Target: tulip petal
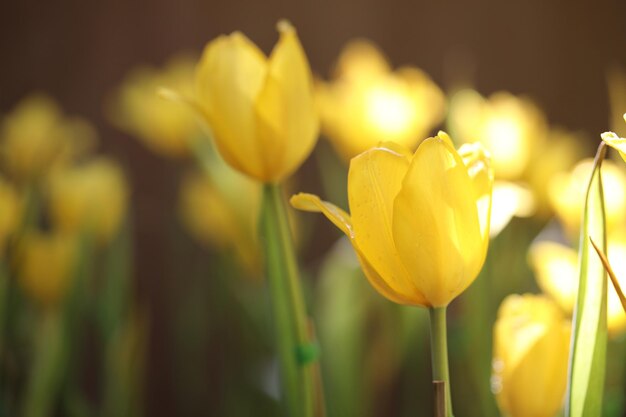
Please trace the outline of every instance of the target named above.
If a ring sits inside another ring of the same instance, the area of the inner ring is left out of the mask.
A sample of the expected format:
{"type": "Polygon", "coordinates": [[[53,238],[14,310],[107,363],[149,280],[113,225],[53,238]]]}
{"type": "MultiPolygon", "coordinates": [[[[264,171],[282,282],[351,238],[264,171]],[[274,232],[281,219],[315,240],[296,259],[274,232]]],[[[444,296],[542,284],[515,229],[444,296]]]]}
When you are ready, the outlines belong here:
{"type": "Polygon", "coordinates": [[[388,285],[363,255],[354,238],[354,233],[350,216],[342,209],[332,204],[322,200],[318,197],[314,195],[305,193],[300,193],[291,197],[290,202],[293,207],[300,210],[312,212],[319,212],[323,214],[348,237],[356,253],[364,273],[372,286],[381,294],[392,301],[401,304],[415,304],[415,301],[397,292],[388,285]]]}
{"type": "Polygon", "coordinates": [[[254,103],[263,85],[267,70],[267,60],[263,53],[243,34],[236,32],[229,36],[222,36],[211,42],[205,49],[196,74],[196,86],[199,102],[208,121],[221,154],[227,162],[237,169],[256,178],[263,177],[266,169],[261,158],[263,147],[256,139],[256,124],[254,110],[254,103]]]}
{"type": "Polygon", "coordinates": [[[491,209],[492,203],[492,193],[494,178],[494,173],[490,163],[490,157],[487,150],[479,142],[462,145],[458,151],[466,167],[473,184],[480,224],[481,235],[485,246],[484,250],[487,250],[488,239],[485,238],[489,235],[491,209]]]}
{"type": "Polygon", "coordinates": [[[319,121],[317,116],[313,94],[313,82],[307,59],[294,28],[286,22],[279,22],[280,38],[270,57],[267,75],[255,105],[260,151],[266,167],[266,180],[279,180],[292,173],[310,153],[315,145],[319,129],[319,121]]]}
{"type": "Polygon", "coordinates": [[[601,139],[613,148],[619,151],[621,157],[626,163],[626,139],[619,136],[613,132],[606,132],[601,134],[601,139]]]}
{"type": "Polygon", "coordinates": [[[349,202],[356,241],[364,256],[394,290],[416,301],[412,304],[426,305],[424,298],[414,284],[399,256],[393,240],[392,227],[393,201],[401,187],[402,181],[409,167],[411,153],[406,148],[392,143],[385,143],[361,154],[351,160],[348,177],[348,190],[349,202]]]}
{"type": "Polygon", "coordinates": [[[415,273],[412,278],[426,299],[435,307],[446,305],[472,283],[482,266],[486,253],[485,238],[481,232],[474,185],[460,156],[445,138],[437,137],[425,140],[416,152],[394,203],[393,214],[393,235],[400,257],[408,270],[415,273]]]}

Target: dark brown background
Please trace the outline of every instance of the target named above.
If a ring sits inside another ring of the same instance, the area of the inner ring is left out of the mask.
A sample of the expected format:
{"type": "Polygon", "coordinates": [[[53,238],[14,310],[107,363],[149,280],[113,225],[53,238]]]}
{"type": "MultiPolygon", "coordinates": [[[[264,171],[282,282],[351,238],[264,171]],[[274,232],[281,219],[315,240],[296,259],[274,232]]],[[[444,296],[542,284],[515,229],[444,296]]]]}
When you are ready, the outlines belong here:
{"type": "Polygon", "coordinates": [[[176,266],[170,264],[168,240],[174,199],[176,164],[152,155],[134,140],[108,125],[102,114],[103,101],[131,67],[141,63],[160,64],[178,50],[200,51],[204,44],[217,35],[240,29],[268,52],[276,40],[275,22],[286,17],[296,26],[315,72],[325,75],[346,40],[362,35],[377,42],[387,53],[395,65],[414,64],[426,70],[444,89],[459,81],[471,81],[483,95],[502,89],[530,95],[544,108],[551,122],[594,135],[608,129],[608,105],[605,76],[608,65],[626,65],[626,1],[610,0],[587,2],[532,0],[516,1],[403,1],[397,0],[288,2],[284,1],[204,1],[194,0],[26,1],[14,0],[0,5],[0,113],[6,113],[21,97],[35,90],[45,91],[57,98],[69,113],[88,117],[101,131],[102,149],[126,162],[134,189],[136,277],[140,298],[147,303],[152,314],[152,335],[148,367],[147,416],[170,416],[173,406],[170,394],[173,383],[166,333],[160,329],[168,317],[167,296],[176,279],[176,266]]]}

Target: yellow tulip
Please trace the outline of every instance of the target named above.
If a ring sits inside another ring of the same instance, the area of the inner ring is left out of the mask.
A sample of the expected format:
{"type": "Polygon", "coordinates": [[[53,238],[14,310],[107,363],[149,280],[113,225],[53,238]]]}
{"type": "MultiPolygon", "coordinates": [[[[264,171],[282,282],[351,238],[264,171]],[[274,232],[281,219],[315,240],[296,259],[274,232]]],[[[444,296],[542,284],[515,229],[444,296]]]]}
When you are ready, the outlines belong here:
{"type": "Polygon", "coordinates": [[[120,167],[110,160],[102,157],[80,165],[64,168],[52,173],[48,183],[48,195],[52,222],[61,231],[67,233],[76,233],[86,227],[94,233],[101,243],[106,242],[118,231],[126,211],[128,196],[127,185],[120,167]]]}
{"type": "Polygon", "coordinates": [[[487,155],[479,144],[465,145],[457,152],[448,136],[441,131],[438,136],[423,141],[414,154],[404,147],[390,142],[384,143],[361,154],[351,160],[348,179],[348,193],[351,216],[335,206],[309,194],[299,194],[291,198],[292,206],[302,210],[321,212],[349,237],[369,281],[381,294],[394,302],[429,307],[443,307],[467,288],[474,280],[482,267],[487,252],[493,175],[487,155]]]}
{"type": "MultiPolygon", "coordinates": [[[[579,270],[578,253],[572,248],[555,242],[541,241],[532,245],[529,252],[529,263],[534,271],[538,284],[542,291],[555,300],[564,312],[571,315],[575,307],[578,288],[579,270]]],[[[608,259],[622,287],[626,288],[626,237],[623,232],[614,232],[609,232],[608,247],[608,259]]],[[[611,336],[615,337],[626,332],[626,315],[623,310],[620,300],[614,288],[610,284],[607,289],[607,327],[611,336]]]]}
{"type": "Polygon", "coordinates": [[[0,178],[0,259],[4,258],[4,250],[8,239],[18,226],[20,220],[22,205],[21,201],[14,187],[1,177],[0,178]]]}
{"type": "Polygon", "coordinates": [[[195,61],[190,58],[181,56],[173,58],[161,69],[147,67],[137,68],[125,79],[114,99],[110,104],[109,112],[111,118],[115,124],[137,137],[152,151],[164,156],[177,157],[184,156],[189,153],[190,140],[201,134],[200,127],[196,114],[186,106],[174,101],[165,99],[156,93],[162,88],[167,88],[178,92],[182,95],[188,97],[193,96],[194,86],[194,75],[195,61]]]}
{"type": "Polygon", "coordinates": [[[549,299],[543,296],[527,294],[522,296],[518,295],[510,295],[501,304],[494,330],[492,389],[503,414],[512,417],[554,417],[562,405],[566,388],[570,332],[571,325],[556,305],[549,299]]]}
{"type": "MultiPolygon", "coordinates": [[[[613,132],[606,132],[601,135],[604,142],[613,148],[617,150],[624,161],[626,162],[626,139],[620,137],[613,132]]],[[[626,113],[624,117],[626,120],[626,113]]]]}
{"type": "Polygon", "coordinates": [[[258,223],[257,215],[260,209],[261,195],[261,189],[258,183],[233,170],[222,161],[215,161],[211,175],[197,173],[184,177],[180,188],[179,205],[179,211],[183,224],[191,235],[199,241],[221,249],[233,250],[248,271],[253,272],[258,271],[260,256],[258,243],[256,238],[258,223]]]}
{"type": "Polygon", "coordinates": [[[451,100],[449,118],[450,129],[455,136],[465,143],[479,140],[491,151],[494,170],[497,178],[509,180],[518,180],[522,178],[535,154],[541,148],[547,132],[547,123],[541,111],[533,104],[526,99],[517,97],[505,92],[499,92],[486,99],[476,92],[471,90],[462,90],[455,94],[451,100]]]}
{"type": "Polygon", "coordinates": [[[13,112],[4,118],[0,135],[0,155],[7,170],[18,180],[28,180],[43,173],[56,163],[65,161],[83,152],[95,142],[95,134],[92,128],[85,122],[79,119],[64,117],[55,102],[43,95],[33,95],[20,102],[13,112]]]}
{"type": "MultiPolygon", "coordinates": [[[[572,241],[577,241],[579,233],[585,198],[588,183],[593,167],[593,159],[586,159],[581,161],[569,172],[560,172],[548,181],[550,201],[559,220],[572,241]]],[[[602,167],[602,180],[605,202],[607,231],[621,227],[625,222],[624,212],[626,211],[626,174],[622,168],[609,160],[604,160],[602,167]]]]}
{"type": "Polygon", "coordinates": [[[66,292],[68,285],[71,280],[77,253],[77,240],[72,236],[59,233],[46,234],[39,232],[29,232],[20,242],[18,254],[18,276],[20,284],[24,290],[31,298],[45,306],[54,306],[58,304],[66,292]]]}
{"type": "Polygon", "coordinates": [[[209,125],[220,153],[231,166],[247,175],[264,182],[279,182],[294,172],[310,154],[317,140],[319,123],[315,109],[311,74],[308,62],[294,28],[285,21],[278,23],[280,38],[269,58],[264,55],[255,44],[239,32],[220,37],[209,43],[204,52],[196,71],[196,94],[197,104],[209,125]]]}
{"type": "Polygon", "coordinates": [[[318,82],[316,86],[316,98],[322,123],[322,128],[336,150],[346,161],[366,150],[377,145],[382,137],[414,150],[420,140],[426,136],[432,128],[442,120],[445,108],[445,100],[442,92],[428,76],[418,68],[404,67],[392,72],[387,61],[377,47],[367,41],[350,42],[339,56],[334,80],[330,83],[318,82]]]}
{"type": "Polygon", "coordinates": [[[531,217],[535,212],[535,200],[531,190],[521,185],[512,182],[504,181],[495,181],[493,188],[492,207],[490,225],[490,236],[493,237],[497,235],[503,230],[513,217],[531,217]]]}

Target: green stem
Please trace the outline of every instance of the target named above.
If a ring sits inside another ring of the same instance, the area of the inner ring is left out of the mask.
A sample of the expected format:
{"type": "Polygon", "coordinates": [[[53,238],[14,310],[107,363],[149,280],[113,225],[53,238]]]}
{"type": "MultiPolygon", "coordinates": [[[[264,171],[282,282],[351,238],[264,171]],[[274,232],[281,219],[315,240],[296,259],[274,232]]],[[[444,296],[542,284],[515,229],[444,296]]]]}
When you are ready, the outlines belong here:
{"type": "Polygon", "coordinates": [[[450,389],[450,383],[448,361],[447,336],[446,325],[446,307],[429,308],[431,340],[432,372],[434,381],[443,381],[445,385],[446,411],[447,417],[453,417],[450,389]]]}
{"type": "Polygon", "coordinates": [[[312,364],[306,363],[301,354],[310,344],[308,325],[298,271],[285,204],[280,186],[273,184],[265,184],[263,191],[263,203],[260,224],[263,248],[265,253],[266,271],[272,301],[271,305],[275,329],[276,348],[279,356],[282,394],[286,415],[292,417],[312,417],[314,413],[314,389],[312,364]]]}

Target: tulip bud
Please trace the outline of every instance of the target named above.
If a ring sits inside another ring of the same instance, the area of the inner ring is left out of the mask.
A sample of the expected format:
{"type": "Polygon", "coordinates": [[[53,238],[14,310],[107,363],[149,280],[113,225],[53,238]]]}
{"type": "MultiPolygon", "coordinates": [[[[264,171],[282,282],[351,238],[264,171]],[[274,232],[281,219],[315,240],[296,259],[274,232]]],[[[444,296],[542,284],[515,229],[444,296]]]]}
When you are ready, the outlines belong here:
{"type": "Polygon", "coordinates": [[[278,23],[280,38],[268,59],[244,34],[236,32],[228,36],[221,36],[207,45],[196,71],[196,94],[197,104],[210,127],[218,149],[223,157],[232,167],[262,182],[280,182],[295,171],[309,155],[317,140],[319,125],[313,97],[312,77],[308,62],[294,28],[285,21],[278,23]]]}
{"type": "Polygon", "coordinates": [[[501,304],[494,330],[492,389],[503,414],[512,417],[553,417],[561,407],[563,403],[566,385],[571,324],[564,316],[556,304],[544,296],[527,294],[525,295],[510,295],[501,304]]]}

